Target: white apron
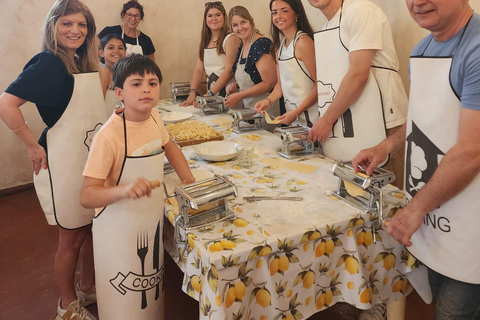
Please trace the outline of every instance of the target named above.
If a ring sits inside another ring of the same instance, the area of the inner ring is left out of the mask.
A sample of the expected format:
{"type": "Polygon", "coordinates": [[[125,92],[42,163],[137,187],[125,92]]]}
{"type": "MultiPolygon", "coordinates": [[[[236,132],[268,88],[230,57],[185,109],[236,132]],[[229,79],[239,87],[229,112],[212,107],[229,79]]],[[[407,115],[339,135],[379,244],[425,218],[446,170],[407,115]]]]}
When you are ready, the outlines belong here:
{"type": "MultiPolygon", "coordinates": [[[[410,58],[411,81],[410,102],[408,110],[406,152],[406,170],[405,189],[410,199],[430,179],[445,154],[456,144],[458,137],[461,102],[453,90],[450,83],[450,70],[454,57],[426,57],[420,56],[410,58]]],[[[422,226],[413,235],[411,240],[413,245],[408,248],[413,255],[430,268],[437,272],[457,280],[469,283],[480,284],[480,252],[478,227],[480,223],[480,199],[478,195],[480,188],[480,174],[466,188],[453,198],[425,216],[422,226]]]]}
{"type": "Polygon", "coordinates": [[[66,109],[61,117],[47,133],[47,156],[48,168],[40,170],[39,174],[34,176],[35,189],[43,210],[50,225],[56,224],[66,229],[76,229],[90,224],[95,210],[83,208],[80,204],[80,194],[84,179],[82,175],[93,136],[101,127],[107,119],[104,104],[100,80],[98,72],[74,74],[74,87],[72,96],[66,109]]]}
{"type": "Polygon", "coordinates": [[[121,103],[117,98],[114,90],[113,90],[109,88],[108,87],[105,98],[105,103],[107,115],[109,117],[111,116],[115,109],[117,109],[121,103]]]}
{"type": "MultiPolygon", "coordinates": [[[[386,132],[380,92],[371,70],[369,77],[361,95],[357,100],[338,120],[334,125],[332,134],[323,145],[323,150],[325,155],[337,161],[349,161],[363,149],[374,146],[386,138],[386,132]]],[[[321,117],[327,111],[335,96],[342,81],[349,69],[349,51],[344,45],[340,37],[341,13],[340,14],[339,25],[333,28],[323,30],[314,34],[318,92],[318,104],[321,117]]]]}
{"type": "MultiPolygon", "coordinates": [[[[131,45],[133,44],[126,43],[126,55],[134,54],[139,54],[143,55],[143,50],[139,43],[138,37],[136,37],[136,45],[131,45]]],[[[122,26],[122,39],[124,39],[124,29],[122,26]]]]}
{"type": "MultiPolygon", "coordinates": [[[[104,208],[93,220],[93,237],[95,270],[97,299],[100,320],[149,320],[153,319],[163,320],[164,300],[163,219],[163,188],[157,188],[152,191],[151,197],[145,197],[138,199],[125,199],[112,204],[104,208]]],[[[129,184],[141,176],[151,180],[163,181],[164,152],[154,155],[133,157],[126,156],[118,184],[129,184]]],[[[124,129],[126,147],[126,129],[124,129]]],[[[124,152],[127,156],[127,146],[124,152]]]]}
{"type": "MultiPolygon", "coordinates": [[[[209,90],[219,78],[223,72],[225,68],[225,61],[226,59],[225,54],[218,55],[216,46],[215,48],[204,48],[204,66],[207,78],[207,85],[209,90]]],[[[225,52],[225,45],[227,41],[232,34],[231,33],[226,35],[222,45],[225,52]]],[[[218,94],[221,96],[225,97],[226,92],[224,87],[222,89],[218,94]]],[[[227,84],[234,81],[233,77],[227,84]]]]}
{"type": "MultiPolygon", "coordinates": [[[[305,33],[301,32],[297,32],[294,39],[286,49],[284,46],[285,38],[281,43],[279,52],[278,61],[279,70],[282,90],[285,103],[285,107],[287,111],[293,111],[300,105],[310,92],[312,88],[315,84],[315,80],[311,78],[305,65],[302,61],[297,60],[295,53],[295,45],[298,38],[305,33]]],[[[313,106],[303,112],[292,124],[293,125],[301,124],[310,127],[319,119],[319,109],[313,106]]]]}

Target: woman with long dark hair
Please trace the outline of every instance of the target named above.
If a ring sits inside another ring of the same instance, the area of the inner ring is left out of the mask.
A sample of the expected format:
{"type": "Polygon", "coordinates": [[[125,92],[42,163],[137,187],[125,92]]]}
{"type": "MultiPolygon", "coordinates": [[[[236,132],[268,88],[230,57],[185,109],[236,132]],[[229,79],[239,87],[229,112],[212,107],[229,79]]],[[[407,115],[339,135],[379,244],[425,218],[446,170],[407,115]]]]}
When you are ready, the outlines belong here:
{"type": "Polygon", "coordinates": [[[270,53],[277,62],[277,83],[273,91],[263,100],[256,103],[255,108],[258,112],[262,113],[269,109],[272,103],[284,96],[286,113],[279,117],[280,123],[289,125],[294,124],[301,124],[311,127],[318,118],[319,114],[317,103],[317,91],[314,80],[316,75],[315,56],[313,37],[313,31],[309,23],[303,6],[300,0],[270,0],[271,15],[271,33],[273,41],[270,53]]]}
{"type": "Polygon", "coordinates": [[[205,8],[201,34],[201,39],[198,56],[192,77],[190,88],[190,93],[186,101],[179,105],[184,106],[192,105],[195,100],[204,70],[207,76],[207,95],[213,95],[218,94],[225,97],[225,87],[232,78],[233,74],[232,67],[240,40],[229,31],[228,18],[223,4],[218,1],[205,3],[205,8]]]}

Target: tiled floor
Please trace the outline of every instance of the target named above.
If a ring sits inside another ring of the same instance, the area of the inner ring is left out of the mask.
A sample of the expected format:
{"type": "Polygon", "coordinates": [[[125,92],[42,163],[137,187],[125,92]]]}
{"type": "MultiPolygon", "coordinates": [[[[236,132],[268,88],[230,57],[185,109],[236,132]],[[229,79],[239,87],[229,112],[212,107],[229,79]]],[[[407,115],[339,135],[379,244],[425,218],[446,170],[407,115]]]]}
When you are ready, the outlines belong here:
{"type": "MultiPolygon", "coordinates": [[[[58,296],[53,279],[53,261],[56,248],[58,233],[56,227],[48,226],[39,205],[34,190],[30,190],[0,198],[0,320],[25,320],[30,319],[53,320],[58,296]]],[[[198,319],[198,302],[188,296],[181,291],[182,273],[168,256],[166,262],[166,305],[167,307],[165,320],[191,320],[198,319]]],[[[310,320],[354,320],[358,317],[359,311],[351,306],[344,304],[338,304],[311,317],[310,320]]],[[[429,320],[434,318],[432,305],[426,305],[415,292],[407,298],[407,320],[429,320]]],[[[96,306],[90,306],[89,310],[96,314],[96,306]]]]}

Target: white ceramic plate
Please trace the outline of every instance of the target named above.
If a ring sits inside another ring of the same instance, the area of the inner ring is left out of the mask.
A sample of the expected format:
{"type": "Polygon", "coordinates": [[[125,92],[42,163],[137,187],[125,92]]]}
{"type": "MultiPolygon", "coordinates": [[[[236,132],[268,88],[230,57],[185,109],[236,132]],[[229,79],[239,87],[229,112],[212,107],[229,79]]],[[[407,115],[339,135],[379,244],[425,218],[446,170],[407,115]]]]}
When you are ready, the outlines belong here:
{"type": "Polygon", "coordinates": [[[224,161],[229,160],[237,156],[237,143],[228,141],[211,141],[207,142],[193,146],[195,153],[200,157],[206,160],[211,161],[224,161]]]}
{"type": "Polygon", "coordinates": [[[162,119],[165,124],[172,123],[176,123],[184,121],[190,119],[193,115],[192,113],[178,112],[166,112],[161,115],[162,119]]]}

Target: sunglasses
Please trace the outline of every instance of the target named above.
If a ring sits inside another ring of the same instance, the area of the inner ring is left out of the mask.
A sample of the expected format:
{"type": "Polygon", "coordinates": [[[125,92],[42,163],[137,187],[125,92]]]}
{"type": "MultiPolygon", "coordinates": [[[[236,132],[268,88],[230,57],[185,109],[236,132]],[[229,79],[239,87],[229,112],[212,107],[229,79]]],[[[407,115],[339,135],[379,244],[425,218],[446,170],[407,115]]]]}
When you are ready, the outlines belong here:
{"type": "Polygon", "coordinates": [[[205,8],[211,7],[214,6],[223,6],[222,2],[218,1],[214,1],[216,2],[206,2],[205,4],[205,8]]]}

